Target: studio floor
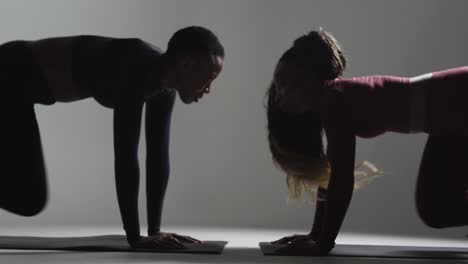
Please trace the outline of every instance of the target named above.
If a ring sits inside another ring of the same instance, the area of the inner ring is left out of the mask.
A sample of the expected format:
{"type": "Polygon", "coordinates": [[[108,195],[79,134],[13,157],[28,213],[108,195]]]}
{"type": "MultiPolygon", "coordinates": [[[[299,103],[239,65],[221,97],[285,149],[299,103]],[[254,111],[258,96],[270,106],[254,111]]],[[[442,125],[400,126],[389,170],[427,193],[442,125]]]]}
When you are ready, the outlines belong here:
{"type": "MultiPolygon", "coordinates": [[[[223,240],[229,242],[221,255],[170,254],[165,253],[89,252],[19,250],[0,250],[0,263],[20,263],[24,264],[31,263],[147,263],[169,263],[173,264],[184,263],[194,264],[199,263],[218,263],[222,264],[239,263],[325,263],[350,264],[357,263],[361,264],[374,263],[384,264],[397,263],[442,263],[446,264],[455,263],[468,263],[468,260],[407,259],[403,258],[391,259],[385,258],[347,257],[290,257],[264,256],[257,245],[261,241],[270,241],[294,233],[290,231],[272,230],[224,229],[190,228],[179,228],[168,228],[167,231],[189,235],[204,240],[223,240]]],[[[437,247],[466,247],[468,252],[468,239],[452,240],[383,236],[355,234],[344,234],[340,235],[336,243],[346,244],[387,245],[437,247]]],[[[62,227],[60,228],[42,228],[0,229],[1,236],[46,236],[51,237],[82,236],[91,236],[123,233],[117,228],[62,227]]]]}

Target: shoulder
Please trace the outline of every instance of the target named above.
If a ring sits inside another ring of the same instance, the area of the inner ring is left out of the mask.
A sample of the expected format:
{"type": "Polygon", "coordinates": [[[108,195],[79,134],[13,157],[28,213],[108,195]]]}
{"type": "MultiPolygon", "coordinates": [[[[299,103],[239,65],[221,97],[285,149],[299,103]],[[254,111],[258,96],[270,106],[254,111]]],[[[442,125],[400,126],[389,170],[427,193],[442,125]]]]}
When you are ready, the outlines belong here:
{"type": "Polygon", "coordinates": [[[73,37],[74,42],[79,43],[78,45],[83,48],[86,47],[99,50],[101,52],[111,52],[111,53],[123,56],[128,55],[136,56],[141,55],[149,55],[160,56],[163,52],[160,48],[150,43],[138,38],[120,38],[104,36],[90,35],[80,35],[73,37]]]}
{"type": "Polygon", "coordinates": [[[119,39],[115,39],[114,42],[118,43],[118,45],[123,47],[134,52],[136,52],[148,55],[154,55],[159,56],[163,54],[163,53],[162,49],[150,43],[138,38],[121,38],[119,39]]]}
{"type": "Polygon", "coordinates": [[[368,91],[374,87],[382,83],[390,77],[386,76],[379,76],[367,76],[347,78],[341,78],[332,80],[328,80],[324,82],[324,87],[328,92],[337,94],[346,95],[361,91],[368,91]]]}
{"type": "Polygon", "coordinates": [[[118,39],[118,57],[120,57],[120,61],[125,64],[125,71],[133,75],[137,76],[137,78],[144,78],[153,67],[158,64],[161,58],[163,53],[161,49],[149,43],[137,38],[133,38],[129,39],[118,39]]]}
{"type": "Polygon", "coordinates": [[[321,116],[324,128],[327,134],[335,134],[336,131],[340,131],[346,134],[354,133],[352,102],[350,103],[349,88],[353,83],[348,79],[345,80],[341,79],[331,81],[326,81],[324,85],[324,90],[321,109],[321,116]]]}

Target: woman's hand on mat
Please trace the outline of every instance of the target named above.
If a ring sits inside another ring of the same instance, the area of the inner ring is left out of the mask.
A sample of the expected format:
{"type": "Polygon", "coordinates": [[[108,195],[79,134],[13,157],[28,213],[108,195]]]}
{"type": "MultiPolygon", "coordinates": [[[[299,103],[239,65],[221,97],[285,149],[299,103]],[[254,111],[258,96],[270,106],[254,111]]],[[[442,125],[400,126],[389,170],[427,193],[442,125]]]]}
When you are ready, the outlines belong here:
{"type": "Polygon", "coordinates": [[[319,246],[316,242],[309,237],[308,236],[304,236],[300,238],[297,238],[283,247],[277,249],[276,252],[282,254],[296,254],[303,255],[301,254],[308,255],[326,255],[332,249],[323,249],[325,248],[319,246]]]}
{"type": "Polygon", "coordinates": [[[289,244],[297,239],[303,239],[309,236],[305,235],[301,235],[295,234],[291,236],[287,236],[282,238],[278,240],[272,241],[271,244],[289,244]]]}
{"type": "Polygon", "coordinates": [[[149,249],[163,249],[176,250],[185,249],[186,247],[180,242],[170,237],[166,236],[157,236],[145,237],[141,236],[139,239],[131,243],[132,248],[149,249]]]}
{"type": "Polygon", "coordinates": [[[159,232],[149,237],[158,238],[160,238],[167,239],[181,243],[202,243],[202,241],[196,239],[188,236],[185,236],[174,233],[159,232]]]}

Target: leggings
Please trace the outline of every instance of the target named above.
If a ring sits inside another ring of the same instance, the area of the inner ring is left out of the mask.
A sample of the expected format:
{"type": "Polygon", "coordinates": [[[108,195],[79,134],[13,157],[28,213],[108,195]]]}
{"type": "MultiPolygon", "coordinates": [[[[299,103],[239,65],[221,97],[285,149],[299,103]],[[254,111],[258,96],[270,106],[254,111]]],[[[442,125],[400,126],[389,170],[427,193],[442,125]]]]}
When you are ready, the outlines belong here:
{"type": "Polygon", "coordinates": [[[46,104],[53,104],[55,101],[48,91],[47,83],[42,74],[39,66],[35,63],[26,41],[14,41],[0,45],[0,144],[1,148],[0,155],[0,207],[10,212],[24,216],[33,216],[42,211],[46,204],[47,198],[47,191],[46,174],[39,130],[33,105],[37,103],[46,104]]]}
{"type": "Polygon", "coordinates": [[[468,185],[467,168],[465,165],[468,159],[468,136],[456,135],[438,135],[430,134],[426,143],[419,170],[416,193],[416,205],[419,214],[424,223],[433,228],[442,228],[468,225],[468,212],[467,193],[468,185]]]}

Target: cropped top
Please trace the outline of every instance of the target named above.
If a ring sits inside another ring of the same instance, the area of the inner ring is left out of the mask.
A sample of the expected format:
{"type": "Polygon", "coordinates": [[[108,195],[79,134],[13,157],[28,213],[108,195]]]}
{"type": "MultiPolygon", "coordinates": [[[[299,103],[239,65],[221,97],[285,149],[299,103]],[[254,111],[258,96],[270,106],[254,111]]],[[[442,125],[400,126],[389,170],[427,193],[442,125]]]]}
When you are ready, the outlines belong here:
{"type": "Polygon", "coordinates": [[[357,136],[367,138],[376,136],[388,131],[406,133],[432,131],[438,126],[463,127],[456,124],[467,118],[463,115],[468,111],[465,99],[467,94],[468,76],[468,67],[464,66],[430,73],[410,78],[378,75],[353,78],[337,79],[325,82],[324,86],[329,93],[328,102],[328,111],[335,117],[346,114],[348,118],[340,120],[348,123],[357,136]]]}
{"type": "Polygon", "coordinates": [[[93,98],[99,103],[106,107],[113,108],[117,99],[129,89],[144,89],[143,93],[147,97],[156,90],[160,88],[158,83],[153,83],[149,85],[145,82],[151,80],[155,81],[159,80],[159,76],[153,76],[159,74],[160,59],[163,52],[159,48],[155,47],[148,43],[136,38],[127,38],[129,39],[84,35],[78,37],[74,44],[72,58],[72,73],[74,81],[83,89],[88,89],[93,98]]]}
{"type": "Polygon", "coordinates": [[[329,95],[328,101],[329,105],[329,112],[334,116],[339,115],[345,110],[350,119],[346,120],[352,128],[357,136],[367,138],[376,136],[388,131],[410,133],[410,86],[409,78],[376,75],[354,78],[349,78],[337,79],[325,82],[325,88],[328,89],[329,95]]]}

